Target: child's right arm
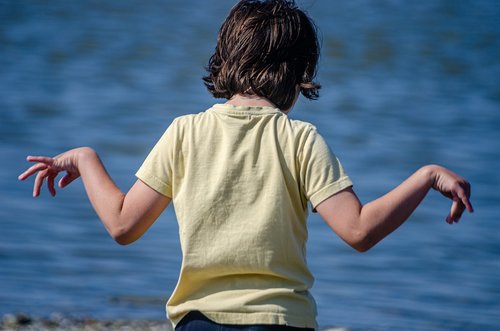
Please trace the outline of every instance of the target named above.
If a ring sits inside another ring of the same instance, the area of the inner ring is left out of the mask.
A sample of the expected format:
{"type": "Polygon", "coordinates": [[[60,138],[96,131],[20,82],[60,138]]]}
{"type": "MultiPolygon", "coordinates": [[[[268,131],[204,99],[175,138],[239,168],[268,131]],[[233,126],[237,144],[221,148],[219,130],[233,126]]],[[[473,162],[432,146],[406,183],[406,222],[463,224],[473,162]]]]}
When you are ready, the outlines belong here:
{"type": "Polygon", "coordinates": [[[385,195],[363,206],[352,189],[346,189],[332,196],[319,204],[316,209],[329,226],[345,241],[351,246],[361,252],[367,251],[407,220],[423,199],[431,188],[440,192],[445,196],[453,200],[450,212],[446,219],[449,224],[457,222],[465,209],[473,213],[472,205],[469,200],[470,196],[470,185],[466,180],[447,169],[436,165],[431,165],[421,168],[397,187],[385,195]]]}
{"type": "Polygon", "coordinates": [[[110,235],[120,244],[128,244],[138,239],[155,221],[164,209],[168,206],[170,199],[154,190],[138,179],[131,189],[125,194],[115,185],[95,151],[90,148],[84,147],[71,150],[54,157],[38,156],[28,156],[27,161],[37,163],[19,176],[19,180],[24,180],[31,176],[36,174],[33,190],[33,197],[39,196],[41,187],[46,179],[48,189],[52,196],[56,195],[54,182],[59,173],[66,172],[59,182],[59,187],[64,188],[77,178],[81,177],[91,203],[110,235]]]}

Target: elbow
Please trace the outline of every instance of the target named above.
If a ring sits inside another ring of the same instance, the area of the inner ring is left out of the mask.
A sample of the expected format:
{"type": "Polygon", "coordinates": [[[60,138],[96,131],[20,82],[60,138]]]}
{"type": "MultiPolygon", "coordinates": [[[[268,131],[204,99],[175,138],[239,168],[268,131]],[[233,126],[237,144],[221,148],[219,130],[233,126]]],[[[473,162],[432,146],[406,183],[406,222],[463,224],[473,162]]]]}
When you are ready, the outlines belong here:
{"type": "Polygon", "coordinates": [[[371,233],[365,232],[361,232],[361,231],[357,233],[348,242],[348,244],[358,252],[360,253],[364,253],[368,251],[374,247],[377,243],[378,242],[371,233]]]}
{"type": "Polygon", "coordinates": [[[137,226],[134,226],[135,222],[124,220],[116,219],[116,220],[105,222],[103,221],[109,234],[114,241],[118,244],[123,246],[131,244],[137,240],[141,237],[143,232],[140,231],[137,226]]]}
{"type": "Polygon", "coordinates": [[[118,244],[123,246],[128,245],[134,242],[137,239],[132,238],[132,236],[126,231],[121,229],[111,232],[110,231],[110,235],[114,241],[118,244]]]}
{"type": "Polygon", "coordinates": [[[115,242],[120,245],[123,246],[125,246],[130,244],[135,241],[133,240],[131,240],[124,236],[112,236],[115,242]]]}
{"type": "Polygon", "coordinates": [[[358,252],[361,253],[365,253],[369,251],[374,245],[372,245],[364,243],[358,243],[354,245],[350,245],[358,252]]]}

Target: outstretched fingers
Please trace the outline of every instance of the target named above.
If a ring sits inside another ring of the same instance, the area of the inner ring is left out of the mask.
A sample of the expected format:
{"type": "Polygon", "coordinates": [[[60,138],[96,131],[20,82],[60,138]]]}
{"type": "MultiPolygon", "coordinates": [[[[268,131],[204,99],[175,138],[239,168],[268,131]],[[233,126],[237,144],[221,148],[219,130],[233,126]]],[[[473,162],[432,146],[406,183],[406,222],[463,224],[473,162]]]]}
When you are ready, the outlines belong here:
{"type": "Polygon", "coordinates": [[[471,214],[474,210],[470,201],[470,183],[466,182],[458,186],[458,189],[452,191],[452,200],[453,200],[449,215],[447,216],[446,221],[447,223],[452,224],[458,222],[464,211],[464,210],[468,210],[471,214]]]}
{"type": "Polygon", "coordinates": [[[467,182],[465,182],[464,192],[463,190],[461,194],[458,195],[458,196],[461,200],[463,204],[464,204],[469,213],[475,212],[470,201],[471,189],[470,184],[467,182]]]}
{"type": "Polygon", "coordinates": [[[45,179],[47,176],[48,169],[46,169],[44,170],[37,173],[39,174],[36,175],[33,187],[33,197],[38,197],[40,194],[41,188],[45,179]]]}
{"type": "Polygon", "coordinates": [[[450,209],[450,212],[445,221],[449,224],[458,223],[459,220],[462,215],[464,210],[465,210],[465,207],[461,201],[456,199],[453,199],[452,205],[450,209]]]}
{"type": "Polygon", "coordinates": [[[35,163],[20,175],[18,177],[19,180],[25,180],[31,176],[35,176],[33,187],[33,196],[36,197],[40,196],[42,186],[46,180],[48,190],[52,196],[56,196],[56,185],[55,180],[59,173],[65,171],[68,173],[60,180],[58,184],[60,188],[63,188],[72,182],[80,176],[77,168],[74,162],[75,154],[77,152],[69,151],[55,157],[39,156],[29,156],[25,159],[29,162],[35,163]]]}
{"type": "Polygon", "coordinates": [[[35,174],[36,175],[33,187],[33,196],[36,197],[40,195],[41,188],[46,177],[47,179],[47,184],[49,192],[53,197],[56,194],[54,184],[55,177],[57,176],[57,171],[51,171],[51,166],[53,165],[54,159],[50,157],[40,156],[29,156],[26,158],[28,162],[37,162],[29,168],[18,177],[19,180],[24,180],[35,174]]]}
{"type": "Polygon", "coordinates": [[[26,158],[28,162],[39,162],[47,164],[52,164],[54,160],[52,157],[42,156],[31,156],[31,155],[26,158]]]}
{"type": "Polygon", "coordinates": [[[18,177],[19,180],[24,180],[33,175],[34,174],[47,169],[50,166],[44,163],[37,163],[29,168],[18,177]]]}
{"type": "Polygon", "coordinates": [[[51,174],[47,176],[47,187],[51,195],[54,197],[56,196],[56,191],[54,185],[56,174],[51,174]]]}

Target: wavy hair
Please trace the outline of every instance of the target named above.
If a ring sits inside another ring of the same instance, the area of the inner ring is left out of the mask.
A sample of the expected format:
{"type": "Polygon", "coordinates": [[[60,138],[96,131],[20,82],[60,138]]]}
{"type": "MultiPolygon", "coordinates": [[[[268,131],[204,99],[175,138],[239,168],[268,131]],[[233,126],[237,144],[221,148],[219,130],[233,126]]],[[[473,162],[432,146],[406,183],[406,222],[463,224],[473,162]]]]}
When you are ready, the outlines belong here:
{"type": "Polygon", "coordinates": [[[317,99],[320,85],[312,80],[316,77],[317,66],[320,50],[316,27],[308,15],[297,7],[294,1],[280,0],[269,0],[265,1],[251,0],[243,0],[234,6],[220,28],[216,48],[206,68],[208,75],[203,78],[205,84],[210,93],[215,97],[229,99],[236,94],[250,94],[266,98],[282,111],[291,108],[295,99],[298,85],[302,94],[309,99],[317,99]]]}

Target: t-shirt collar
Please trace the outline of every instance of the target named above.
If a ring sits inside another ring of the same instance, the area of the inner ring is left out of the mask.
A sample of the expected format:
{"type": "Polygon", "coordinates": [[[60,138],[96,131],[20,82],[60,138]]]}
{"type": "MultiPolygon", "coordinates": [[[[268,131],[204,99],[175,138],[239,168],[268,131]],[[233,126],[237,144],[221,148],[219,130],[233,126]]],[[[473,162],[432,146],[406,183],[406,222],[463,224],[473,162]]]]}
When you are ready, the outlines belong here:
{"type": "Polygon", "coordinates": [[[274,107],[260,106],[237,106],[229,104],[215,104],[211,109],[215,111],[220,113],[233,114],[239,114],[237,113],[244,114],[259,115],[270,114],[279,114],[286,115],[279,109],[274,107]]]}

